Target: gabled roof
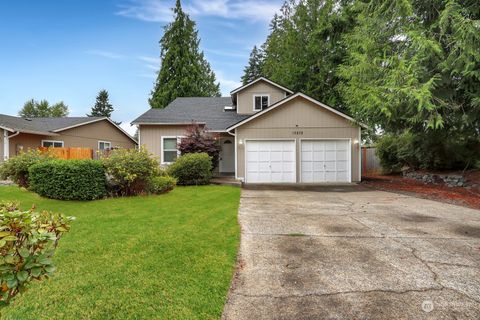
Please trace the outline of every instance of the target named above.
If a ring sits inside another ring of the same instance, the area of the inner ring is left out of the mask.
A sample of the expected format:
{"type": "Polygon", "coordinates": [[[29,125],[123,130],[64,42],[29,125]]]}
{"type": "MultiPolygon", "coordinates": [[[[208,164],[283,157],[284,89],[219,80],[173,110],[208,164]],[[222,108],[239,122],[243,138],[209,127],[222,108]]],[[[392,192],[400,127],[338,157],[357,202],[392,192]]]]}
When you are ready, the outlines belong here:
{"type": "Polygon", "coordinates": [[[59,135],[56,133],[80,126],[96,122],[106,120],[132,140],[136,142],[134,138],[132,137],[120,127],[108,118],[106,117],[69,117],[27,118],[17,117],[0,114],[0,127],[11,132],[18,132],[42,135],[51,135],[49,136],[59,135]]]}
{"type": "Polygon", "coordinates": [[[264,77],[259,77],[253,81],[242,86],[231,91],[230,94],[232,95],[239,92],[252,85],[260,81],[264,81],[285,91],[291,94],[294,92],[289,89],[284,87],[264,77]]]}
{"type": "Polygon", "coordinates": [[[235,110],[229,111],[223,110],[227,106],[233,106],[231,97],[185,97],[183,98],[177,98],[163,109],[154,108],[150,109],[132,122],[131,125],[181,125],[190,124],[194,122],[205,125],[211,131],[225,131],[226,128],[248,117],[247,115],[239,115],[235,110]]]}
{"type": "MultiPolygon", "coordinates": [[[[267,108],[259,112],[255,113],[251,115],[247,118],[240,121],[227,128],[227,131],[230,131],[258,117],[266,113],[271,111],[287,102],[292,100],[298,97],[301,97],[313,103],[334,113],[354,123],[358,123],[355,119],[339,111],[316,100],[300,92],[289,96],[273,104],[267,108]]],[[[363,124],[359,123],[359,126],[367,127],[363,124]]]]}

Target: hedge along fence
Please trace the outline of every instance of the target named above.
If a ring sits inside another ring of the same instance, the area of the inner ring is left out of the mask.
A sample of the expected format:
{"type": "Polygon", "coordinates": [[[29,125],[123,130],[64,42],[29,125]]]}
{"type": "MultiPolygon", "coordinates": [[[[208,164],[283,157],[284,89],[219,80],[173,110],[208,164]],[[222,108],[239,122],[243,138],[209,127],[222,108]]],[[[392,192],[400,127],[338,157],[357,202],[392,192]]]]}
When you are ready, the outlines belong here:
{"type": "Polygon", "coordinates": [[[39,163],[32,165],[29,169],[30,188],[35,192],[45,197],[64,200],[91,200],[101,198],[107,195],[105,172],[101,163],[96,160],[52,160],[47,162],[39,163]]]}

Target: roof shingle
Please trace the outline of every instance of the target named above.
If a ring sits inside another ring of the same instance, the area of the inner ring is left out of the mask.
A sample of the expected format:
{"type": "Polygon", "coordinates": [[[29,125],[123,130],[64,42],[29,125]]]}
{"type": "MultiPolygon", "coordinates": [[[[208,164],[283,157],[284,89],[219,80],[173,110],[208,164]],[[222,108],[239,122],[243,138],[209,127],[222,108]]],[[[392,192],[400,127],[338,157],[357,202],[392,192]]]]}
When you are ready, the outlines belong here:
{"type": "Polygon", "coordinates": [[[248,115],[238,115],[235,110],[231,111],[224,111],[225,106],[232,106],[232,101],[231,97],[183,97],[177,98],[164,108],[160,109],[152,108],[133,121],[132,124],[187,124],[193,122],[204,123],[209,130],[216,131],[223,131],[230,126],[248,117],[248,115]]]}

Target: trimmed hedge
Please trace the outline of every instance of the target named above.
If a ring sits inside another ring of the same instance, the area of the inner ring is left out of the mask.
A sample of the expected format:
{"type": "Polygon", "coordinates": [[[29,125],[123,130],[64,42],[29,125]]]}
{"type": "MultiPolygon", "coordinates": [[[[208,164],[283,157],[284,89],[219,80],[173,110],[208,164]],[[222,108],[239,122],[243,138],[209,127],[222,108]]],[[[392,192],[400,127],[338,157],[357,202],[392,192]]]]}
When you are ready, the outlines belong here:
{"type": "Polygon", "coordinates": [[[183,155],[170,165],[167,170],[168,174],[176,178],[179,185],[201,185],[208,184],[212,176],[212,159],[207,153],[191,153],[183,155]]]}
{"type": "Polygon", "coordinates": [[[29,169],[30,188],[35,192],[45,197],[64,200],[91,200],[101,198],[107,195],[105,172],[100,161],[92,160],[52,160],[47,162],[34,164],[29,169]]]}
{"type": "Polygon", "coordinates": [[[155,194],[159,194],[164,193],[171,191],[175,187],[176,183],[176,179],[172,177],[168,176],[156,176],[152,178],[151,178],[148,184],[148,189],[149,193],[155,194]]]}

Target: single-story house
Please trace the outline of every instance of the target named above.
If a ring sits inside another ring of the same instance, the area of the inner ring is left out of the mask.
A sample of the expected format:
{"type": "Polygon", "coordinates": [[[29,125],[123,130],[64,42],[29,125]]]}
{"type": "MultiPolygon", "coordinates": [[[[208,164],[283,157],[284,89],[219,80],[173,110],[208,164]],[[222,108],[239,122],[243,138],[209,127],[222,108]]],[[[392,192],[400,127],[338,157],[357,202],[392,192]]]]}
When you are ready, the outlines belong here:
{"type": "Polygon", "coordinates": [[[220,175],[231,175],[245,183],[313,183],[336,182],[358,182],[361,178],[360,152],[361,125],[349,116],[302,93],[296,93],[268,79],[262,77],[232,91],[230,97],[199,97],[177,98],[163,109],[150,109],[131,123],[139,129],[139,145],[145,146],[151,153],[159,157],[162,164],[169,164],[178,157],[177,143],[185,133],[185,128],[193,122],[204,126],[209,132],[218,133],[221,146],[220,159],[216,169],[220,175]]]}
{"type": "Polygon", "coordinates": [[[41,147],[76,147],[89,148],[93,150],[101,150],[110,149],[115,147],[126,148],[135,148],[137,144],[134,138],[132,137],[107,117],[80,117],[36,118],[24,118],[0,114],[0,156],[0,161],[16,155],[23,150],[34,149],[41,147]]]}

